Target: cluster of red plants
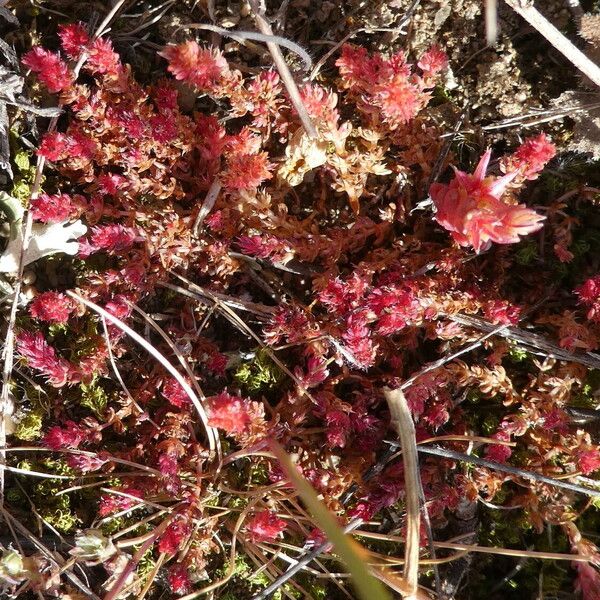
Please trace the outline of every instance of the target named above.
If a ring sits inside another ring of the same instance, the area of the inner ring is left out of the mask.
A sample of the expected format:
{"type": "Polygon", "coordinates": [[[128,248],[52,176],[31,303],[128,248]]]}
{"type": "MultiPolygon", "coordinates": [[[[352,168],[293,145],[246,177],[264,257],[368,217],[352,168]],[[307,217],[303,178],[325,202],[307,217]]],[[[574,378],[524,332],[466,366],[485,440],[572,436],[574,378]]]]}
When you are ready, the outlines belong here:
{"type": "MultiPolygon", "coordinates": [[[[173,76],[142,86],[105,38],[90,39],[82,25],[70,24],[59,30],[63,56],[36,46],[21,61],[50,93],[57,94],[66,115],[59,128],[41,137],[38,150],[53,178],[29,207],[36,222],[57,223],[80,219],[89,227],[75,259],[64,267],[74,271],[76,294],[101,307],[119,321],[103,318],[62,289],[41,291],[29,305],[18,331],[17,354],[49,398],[40,444],[59,453],[75,474],[102,474],[106,481],[81,529],[93,528],[123,513],[130,519],[167,504],[168,520],[147,535],[164,557],[171,589],[180,595],[199,588],[211,557],[221,552],[212,537],[228,532],[250,548],[289,537],[301,543],[315,534],[296,522],[280,467],[268,454],[269,438],[276,438],[294,457],[300,470],[342,520],[355,515],[370,521],[404,499],[404,473],[397,460],[366,483],[361,476],[376,463],[391,433],[382,388],[397,387],[428,363],[482,335],[457,317],[472,316],[491,326],[516,326],[526,317],[565,349],[594,350],[600,346],[600,280],[596,274],[571,291],[573,310],[535,309],[547,282],[529,269],[519,269],[514,244],[545,227],[541,246],[550,244],[560,261],[569,262],[568,238],[561,234],[561,207],[550,198],[542,207],[527,207],[527,191],[557,151],[545,134],[535,135],[491,166],[492,150],[485,149],[472,175],[457,168],[439,183],[426,186],[441,148],[440,129],[427,108],[449,62],[436,46],[411,65],[402,51],[388,57],[346,44],[337,59],[337,90],[323,82],[300,85],[299,94],[318,136],[308,136],[277,73],[269,69],[249,78],[229,65],[221,51],[191,41],[166,47],[156,59],[173,76]],[[251,395],[233,375],[242,354],[260,349],[283,377],[274,389],[251,395]],[[133,344],[118,322],[145,332],[150,343],[182,372],[181,381],[133,344]],[[91,413],[76,402],[82,386],[101,388],[111,399],[102,410],[91,413]],[[248,498],[240,524],[228,509],[219,517],[218,500],[236,494],[248,498]],[[262,483],[239,479],[241,465],[250,472],[264,471],[262,483]],[[192,388],[206,414],[202,416],[182,381],[192,388]],[[429,193],[432,202],[425,211],[412,211],[429,193]],[[158,330],[144,321],[144,314],[157,315],[158,330]],[[82,77],[74,77],[73,64],[81,59],[82,77]],[[201,98],[190,106],[190,92],[201,98]]],[[[571,424],[567,405],[585,387],[587,371],[580,363],[531,357],[531,369],[507,372],[512,346],[500,338],[489,338],[481,349],[420,376],[405,390],[420,441],[438,436],[485,436],[462,403],[468,394],[477,399],[477,412],[493,407],[498,416],[482,454],[492,461],[514,465],[550,476],[594,475],[600,468],[600,452],[587,433],[571,424]]],[[[429,457],[420,463],[426,503],[434,527],[441,527],[463,501],[492,500],[502,491],[539,532],[549,523],[567,527],[575,548],[584,544],[572,521],[578,495],[540,482],[523,487],[518,477],[478,467],[464,473],[455,462],[429,457]]],[[[106,584],[117,595],[138,566],[132,557],[116,550],[100,562],[117,575],[106,584]]],[[[595,598],[600,576],[594,566],[578,564],[578,585],[587,600],[595,598]]],[[[586,550],[598,566],[600,554],[588,544],[586,550]]],[[[467,442],[454,441],[447,446],[464,452],[467,442]]]]}

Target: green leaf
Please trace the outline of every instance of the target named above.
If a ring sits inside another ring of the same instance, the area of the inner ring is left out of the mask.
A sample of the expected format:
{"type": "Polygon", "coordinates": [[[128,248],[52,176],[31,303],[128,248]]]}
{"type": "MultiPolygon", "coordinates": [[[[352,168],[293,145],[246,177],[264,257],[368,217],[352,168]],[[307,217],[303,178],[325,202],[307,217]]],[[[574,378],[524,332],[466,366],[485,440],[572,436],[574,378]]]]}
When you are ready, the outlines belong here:
{"type": "Polygon", "coordinates": [[[291,460],[278,443],[272,441],[272,448],[292,483],[300,495],[306,506],[316,522],[326,535],[340,558],[344,563],[352,577],[353,584],[357,593],[357,597],[363,600],[391,600],[391,596],[380,582],[369,572],[362,547],[343,531],[334,517],[320,500],[312,487],[298,472],[291,460]]]}

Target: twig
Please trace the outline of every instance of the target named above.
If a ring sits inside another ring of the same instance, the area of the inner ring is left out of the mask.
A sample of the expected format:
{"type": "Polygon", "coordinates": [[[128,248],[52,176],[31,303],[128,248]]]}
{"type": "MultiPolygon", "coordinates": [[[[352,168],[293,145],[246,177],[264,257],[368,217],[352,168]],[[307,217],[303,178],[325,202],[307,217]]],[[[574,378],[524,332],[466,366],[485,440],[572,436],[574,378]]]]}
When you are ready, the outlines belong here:
{"type": "MultiPolygon", "coordinates": [[[[524,550],[496,547],[489,547],[469,544],[452,541],[442,542],[437,540],[434,545],[439,548],[481,553],[490,554],[496,554],[505,556],[528,557],[536,559],[559,560],[582,562],[591,562],[592,558],[588,555],[546,552],[542,551],[524,550]]],[[[391,542],[402,542],[405,540],[399,536],[360,530],[355,533],[360,537],[391,542]]],[[[465,536],[460,536],[452,540],[460,539],[465,536]]]]}
{"type": "Polygon", "coordinates": [[[508,327],[505,325],[501,325],[494,328],[489,332],[477,339],[476,341],[452,354],[444,357],[427,365],[401,384],[399,389],[402,391],[411,387],[416,380],[425,374],[429,372],[437,369],[454,360],[462,355],[466,354],[479,347],[487,339],[495,335],[500,333],[508,327]]]}
{"type": "MultiPolygon", "coordinates": [[[[497,327],[493,324],[483,318],[472,315],[454,314],[456,315],[447,315],[449,319],[458,323],[484,331],[490,332],[486,337],[493,335],[499,335],[508,339],[514,340],[531,351],[565,361],[579,363],[589,368],[596,369],[600,369],[600,355],[592,352],[580,353],[576,353],[570,352],[548,341],[542,335],[530,332],[514,326],[497,327]]],[[[481,337],[479,341],[484,340],[481,337]]]]}
{"type": "Polygon", "coordinates": [[[508,5],[523,18],[578,69],[590,79],[594,83],[600,87],[600,67],[593,62],[582,52],[577,48],[553,25],[537,10],[529,0],[504,0],[508,5]]]}
{"type": "Polygon", "coordinates": [[[407,520],[405,553],[404,576],[409,588],[409,595],[405,597],[410,600],[416,597],[418,586],[418,578],[420,535],[420,519],[419,500],[420,478],[418,457],[413,420],[402,390],[398,388],[393,390],[384,389],[384,393],[391,415],[391,424],[397,432],[402,450],[402,457],[404,469],[406,516],[407,520]]]}
{"type": "MultiPolygon", "coordinates": [[[[304,127],[305,131],[309,138],[317,139],[318,135],[315,127],[301,99],[297,85],[277,44],[273,42],[266,42],[268,48],[270,52],[283,82],[288,92],[291,101],[295,108],[304,127]]],[[[257,0],[249,0],[250,4],[252,8],[257,26],[260,32],[268,36],[274,35],[270,25],[265,18],[262,10],[257,0]]]]}
{"type": "Polygon", "coordinates": [[[534,472],[528,471],[474,456],[437,447],[427,446],[418,446],[418,452],[420,453],[442,457],[469,463],[524,478],[529,480],[547,484],[556,487],[576,492],[592,497],[600,497],[600,490],[596,490],[585,487],[542,475],[534,472]]]}
{"type": "Polygon", "coordinates": [[[497,17],[497,0],[485,0],[485,15],[486,37],[487,46],[492,46],[496,44],[498,34],[497,17]]]}
{"type": "Polygon", "coordinates": [[[573,105],[565,107],[540,111],[534,111],[510,118],[488,125],[482,127],[482,131],[490,131],[510,128],[515,127],[527,128],[555,120],[562,119],[575,113],[588,112],[596,109],[600,107],[600,103],[592,103],[584,105],[573,105]],[[528,121],[525,119],[533,119],[528,121]]]}

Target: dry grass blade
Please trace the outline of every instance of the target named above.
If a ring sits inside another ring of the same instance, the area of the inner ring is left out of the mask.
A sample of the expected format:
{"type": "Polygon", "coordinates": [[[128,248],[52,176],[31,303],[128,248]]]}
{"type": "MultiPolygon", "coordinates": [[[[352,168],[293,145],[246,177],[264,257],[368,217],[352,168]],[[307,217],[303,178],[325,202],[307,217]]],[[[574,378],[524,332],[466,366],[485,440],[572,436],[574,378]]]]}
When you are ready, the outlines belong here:
{"type": "MultiPolygon", "coordinates": [[[[144,413],[143,409],[133,397],[123,380],[115,359],[105,318],[103,316],[101,319],[109,360],[115,376],[123,391],[128,399],[138,412],[140,414],[144,413]]],[[[148,421],[154,425],[159,430],[159,426],[148,417],[148,421]]]]}
{"type": "Polygon", "coordinates": [[[213,208],[222,188],[221,184],[218,179],[215,179],[211,185],[196,218],[193,228],[194,235],[199,236],[201,228],[205,219],[213,208]]]}
{"type": "Polygon", "coordinates": [[[400,389],[391,390],[385,388],[384,393],[391,415],[391,424],[396,431],[400,440],[404,470],[407,527],[405,557],[404,576],[409,589],[407,598],[411,599],[415,598],[418,587],[419,552],[420,540],[420,516],[419,503],[420,475],[414,425],[404,394],[400,389]]]}
{"type": "Polygon", "coordinates": [[[158,572],[162,566],[167,556],[165,553],[161,553],[158,558],[153,568],[147,577],[147,580],[143,588],[135,600],[143,600],[148,593],[157,576],[158,572]]]}
{"type": "MultiPolygon", "coordinates": [[[[288,92],[290,99],[296,110],[304,127],[306,133],[310,138],[314,139],[318,138],[317,130],[302,101],[298,88],[286,62],[277,43],[271,42],[267,42],[267,46],[271,54],[283,82],[288,92]]],[[[257,0],[250,0],[250,4],[252,8],[257,26],[262,34],[271,37],[275,37],[271,27],[265,18],[262,8],[257,0]]]]}
{"type": "MultiPolygon", "coordinates": [[[[581,562],[590,562],[592,558],[583,555],[537,551],[521,550],[508,548],[494,547],[488,547],[449,541],[446,542],[434,541],[436,548],[457,550],[463,552],[474,552],[488,554],[495,554],[507,556],[526,557],[537,559],[570,561],[581,562]]],[[[364,531],[357,531],[356,534],[362,537],[395,543],[404,541],[402,537],[393,535],[364,531]]]]}
{"type": "MultiPolygon", "coordinates": [[[[147,313],[131,302],[126,301],[129,307],[142,317],[147,324],[161,337],[170,348],[182,367],[185,371],[195,391],[200,402],[205,402],[205,395],[197,381],[195,376],[186,359],[177,346],[166,333],[147,313]]],[[[217,459],[222,460],[222,450],[219,436],[215,429],[213,428],[217,459]]]]}
{"type": "Polygon", "coordinates": [[[226,305],[237,310],[249,312],[261,319],[268,319],[273,315],[274,311],[273,307],[240,299],[217,292],[209,292],[177,273],[172,274],[194,289],[194,292],[182,287],[165,282],[160,282],[160,286],[167,288],[187,296],[207,305],[214,305],[212,298],[216,298],[226,305]]]}
{"type": "Polygon", "coordinates": [[[216,453],[218,445],[218,434],[216,430],[208,424],[208,416],[204,407],[195,392],[185,379],[165,357],[154,347],[136,332],[116,317],[101,307],[69,290],[68,295],[89,308],[115,325],[130,337],[156,359],[177,381],[188,395],[200,417],[206,431],[207,437],[211,451],[216,453]]]}
{"type": "Polygon", "coordinates": [[[249,31],[229,30],[217,26],[206,24],[191,24],[180,27],[183,29],[193,29],[208,30],[233,39],[240,41],[247,39],[257,41],[274,44],[285,47],[301,57],[304,63],[305,70],[310,70],[312,67],[312,60],[309,54],[298,44],[284,37],[278,35],[272,34],[271,35],[249,31]]]}

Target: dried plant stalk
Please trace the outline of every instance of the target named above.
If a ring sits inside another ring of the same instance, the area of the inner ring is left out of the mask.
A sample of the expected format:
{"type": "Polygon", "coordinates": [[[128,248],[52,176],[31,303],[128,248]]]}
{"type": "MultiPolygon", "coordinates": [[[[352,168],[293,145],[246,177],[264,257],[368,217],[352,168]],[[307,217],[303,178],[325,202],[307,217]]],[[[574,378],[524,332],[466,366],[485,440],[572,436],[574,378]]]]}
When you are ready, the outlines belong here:
{"type": "Polygon", "coordinates": [[[405,484],[405,497],[407,517],[406,549],[405,554],[404,577],[411,593],[405,597],[409,599],[417,598],[420,536],[420,518],[419,499],[420,479],[414,424],[404,395],[401,389],[390,390],[386,389],[384,393],[391,415],[391,423],[397,433],[400,440],[404,470],[405,484]]]}
{"type": "MultiPolygon", "coordinates": [[[[273,42],[266,42],[268,48],[275,64],[292,102],[299,116],[307,135],[313,139],[317,139],[318,135],[315,126],[306,109],[301,99],[299,91],[294,79],[277,44],[273,42]]],[[[256,23],[261,33],[272,38],[274,35],[270,25],[263,15],[263,11],[257,0],[250,0],[256,23]]]]}
{"type": "Polygon", "coordinates": [[[560,52],[578,69],[590,79],[596,85],[600,86],[600,67],[590,60],[587,56],[571,43],[568,39],[537,10],[529,0],[504,0],[507,4],[533,27],[550,43],[560,52]]]}

